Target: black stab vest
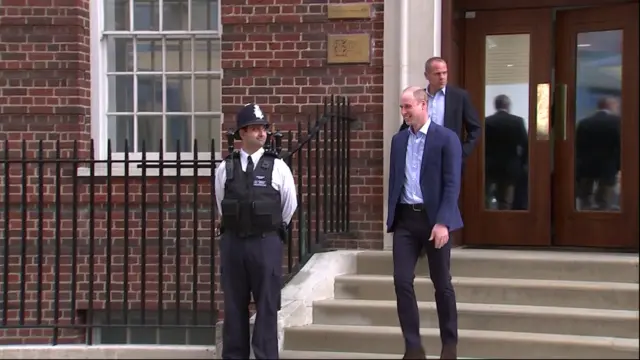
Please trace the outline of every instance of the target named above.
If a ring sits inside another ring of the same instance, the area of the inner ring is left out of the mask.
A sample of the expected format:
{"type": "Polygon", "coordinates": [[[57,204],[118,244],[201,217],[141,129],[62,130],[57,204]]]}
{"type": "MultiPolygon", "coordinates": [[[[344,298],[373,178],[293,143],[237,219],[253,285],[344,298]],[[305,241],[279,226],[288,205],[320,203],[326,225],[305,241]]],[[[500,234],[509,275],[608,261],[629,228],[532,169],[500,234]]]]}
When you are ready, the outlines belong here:
{"type": "Polygon", "coordinates": [[[277,231],[282,224],[281,193],[272,187],[272,177],[274,165],[277,155],[266,151],[256,165],[251,180],[242,169],[239,152],[234,152],[225,159],[226,177],[224,197],[221,202],[222,214],[222,219],[225,231],[241,237],[259,236],[266,233],[277,231]]]}

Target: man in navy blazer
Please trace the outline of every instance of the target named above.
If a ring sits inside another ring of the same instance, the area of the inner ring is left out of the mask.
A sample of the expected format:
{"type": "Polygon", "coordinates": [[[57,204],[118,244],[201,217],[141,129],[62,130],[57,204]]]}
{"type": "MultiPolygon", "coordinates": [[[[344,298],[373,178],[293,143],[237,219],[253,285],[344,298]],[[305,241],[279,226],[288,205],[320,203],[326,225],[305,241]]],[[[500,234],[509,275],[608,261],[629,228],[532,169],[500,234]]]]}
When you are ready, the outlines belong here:
{"type": "MultiPolygon", "coordinates": [[[[448,70],[446,61],[439,57],[432,57],[425,62],[425,69],[424,74],[425,78],[428,82],[426,89],[428,96],[428,110],[431,120],[436,123],[454,131],[457,135],[462,143],[463,151],[463,162],[472,152],[478,140],[481,136],[482,128],[477,113],[472,104],[468,93],[463,89],[448,84],[448,70]]],[[[403,121],[399,131],[404,130],[410,126],[403,121]]]]}
{"type": "Polygon", "coordinates": [[[448,233],[464,227],[458,207],[462,164],[462,147],[458,136],[452,131],[430,120],[427,111],[427,93],[419,87],[409,87],[403,91],[401,99],[401,113],[409,127],[393,136],[391,147],[387,227],[387,232],[393,233],[393,249],[394,283],[397,300],[397,311],[405,342],[405,359],[425,359],[419,331],[419,314],[413,285],[416,264],[422,251],[426,252],[430,275],[434,288],[442,344],[441,359],[455,359],[457,355],[457,312],[455,294],[451,281],[450,268],[451,246],[448,233]]]}

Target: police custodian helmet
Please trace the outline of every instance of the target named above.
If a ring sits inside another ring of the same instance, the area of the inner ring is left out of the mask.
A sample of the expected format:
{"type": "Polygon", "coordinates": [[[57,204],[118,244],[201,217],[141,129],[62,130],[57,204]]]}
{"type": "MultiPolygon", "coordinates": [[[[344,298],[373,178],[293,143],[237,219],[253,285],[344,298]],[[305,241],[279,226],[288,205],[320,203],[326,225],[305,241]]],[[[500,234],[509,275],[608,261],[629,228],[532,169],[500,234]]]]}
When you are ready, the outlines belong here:
{"type": "Polygon", "coordinates": [[[249,103],[244,106],[237,114],[236,119],[236,128],[234,136],[236,140],[240,140],[239,130],[245,127],[252,125],[262,125],[269,126],[268,122],[258,105],[253,103],[249,103]]]}

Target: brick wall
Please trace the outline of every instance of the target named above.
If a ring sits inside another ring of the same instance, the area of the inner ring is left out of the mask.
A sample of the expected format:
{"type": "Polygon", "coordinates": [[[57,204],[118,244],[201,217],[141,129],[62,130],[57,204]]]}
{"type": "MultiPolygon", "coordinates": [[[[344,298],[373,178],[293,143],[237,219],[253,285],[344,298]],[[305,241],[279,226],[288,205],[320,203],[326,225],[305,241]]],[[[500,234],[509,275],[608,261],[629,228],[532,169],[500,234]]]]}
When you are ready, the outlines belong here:
{"type": "Polygon", "coordinates": [[[90,136],[90,99],[89,0],[3,0],[0,12],[0,139],[21,140],[44,140],[49,150],[56,139],[68,146],[73,139],[80,140],[82,150],[87,150],[90,136]]]}
{"type": "MultiPolygon", "coordinates": [[[[382,196],[382,0],[374,1],[374,18],[370,20],[328,21],[326,1],[288,0],[221,0],[224,29],[222,58],[225,75],[223,86],[223,109],[227,114],[225,127],[233,127],[233,115],[240,105],[254,100],[280,129],[294,129],[297,121],[306,120],[325,95],[336,94],[349,96],[358,120],[351,128],[351,218],[356,237],[335,238],[332,245],[341,248],[381,248],[382,196]],[[326,65],[326,33],[370,32],[373,39],[373,57],[369,65],[326,65]]],[[[58,293],[60,322],[69,325],[75,312],[79,323],[89,306],[89,262],[94,264],[94,309],[105,309],[106,263],[112,264],[111,297],[114,309],[122,308],[121,302],[126,292],[130,308],[138,308],[143,300],[148,310],[158,309],[158,285],[159,233],[146,231],[147,254],[143,257],[141,242],[142,222],[141,179],[124,184],[122,178],[114,179],[109,189],[105,176],[96,180],[92,207],[88,179],[78,178],[74,188],[71,164],[61,166],[61,180],[54,180],[55,166],[49,163],[43,171],[30,165],[25,173],[14,163],[10,176],[11,207],[7,212],[0,208],[0,240],[9,235],[9,278],[1,287],[10,289],[8,301],[0,307],[6,308],[10,325],[18,322],[21,284],[25,283],[25,323],[33,324],[39,319],[36,304],[38,298],[37,283],[42,281],[42,320],[45,324],[53,321],[54,297],[53,278],[58,257],[61,283],[58,293]],[[77,228],[76,287],[72,286],[71,266],[74,218],[77,228]],[[140,294],[142,258],[148,267],[145,300],[140,294]],[[129,253],[129,289],[124,288],[123,254],[129,253]],[[88,257],[89,227],[94,229],[96,257],[88,257]],[[23,228],[22,179],[26,181],[28,208],[23,228]],[[112,223],[107,223],[107,193],[113,194],[112,223]],[[106,256],[106,230],[112,228],[111,257],[106,256]],[[37,196],[41,172],[44,183],[45,195],[41,204],[37,196]],[[56,256],[55,235],[57,223],[60,230],[60,257],[56,256]],[[129,218],[129,243],[125,246],[124,217],[129,218]],[[77,212],[71,205],[73,193],[79,194],[77,212]],[[128,209],[123,208],[125,187],[129,189],[128,209]],[[54,198],[54,189],[60,185],[62,199],[54,198]],[[21,263],[25,263],[26,277],[20,277],[21,263]],[[41,257],[37,246],[41,237],[43,245],[41,257]],[[88,221],[91,208],[97,221],[88,221]],[[77,296],[75,306],[70,305],[74,291],[77,296]],[[7,229],[3,223],[8,215],[11,220],[7,229]],[[43,277],[39,277],[38,263],[42,264],[43,277]],[[27,244],[23,257],[21,243],[27,244]],[[44,221],[39,225],[40,208],[44,221]]],[[[28,140],[26,156],[34,159],[41,139],[45,157],[54,157],[56,142],[60,143],[62,158],[73,157],[73,142],[77,141],[78,157],[88,158],[90,149],[89,0],[3,0],[0,9],[0,140],[10,140],[11,157],[22,156],[20,140],[28,140]]],[[[149,229],[158,227],[158,202],[175,203],[175,194],[182,193],[182,237],[188,239],[181,257],[176,258],[176,208],[165,211],[163,223],[164,307],[175,306],[176,296],[181,298],[183,307],[190,308],[193,286],[198,288],[198,306],[210,309],[209,272],[211,217],[210,179],[191,180],[178,186],[174,180],[164,183],[165,196],[160,199],[158,183],[156,179],[146,181],[149,200],[145,212],[149,229]],[[194,238],[191,203],[195,193],[199,204],[199,231],[194,238]],[[198,243],[198,268],[193,267],[193,243],[198,243]],[[182,285],[181,294],[176,292],[176,275],[179,266],[182,285]]],[[[0,330],[0,344],[51,342],[52,331],[43,329],[0,330]]],[[[81,330],[66,330],[59,333],[61,342],[81,342],[85,340],[81,330]]],[[[216,288],[215,300],[220,311],[220,290],[216,288]]],[[[4,170],[0,175],[4,190],[4,170]]],[[[6,154],[0,148],[0,160],[6,154]]]]}
{"type": "MultiPolygon", "coordinates": [[[[70,149],[74,140],[78,140],[78,151],[83,156],[87,156],[90,134],[89,0],[3,0],[0,9],[0,140],[10,140],[11,157],[20,153],[20,140],[27,140],[27,156],[34,158],[38,147],[37,142],[43,140],[44,156],[52,156],[55,142],[60,141],[62,149],[70,149]]],[[[0,334],[1,343],[49,342],[47,331],[39,329],[26,330],[3,330],[0,334]]],[[[15,255],[19,248],[15,246],[16,239],[21,237],[23,232],[12,223],[9,230],[11,255],[15,255]]],[[[9,319],[16,320],[18,314],[13,311],[18,292],[12,291],[9,298],[9,304],[1,304],[11,309],[9,319]]],[[[11,275],[8,284],[1,284],[10,288],[21,280],[16,274],[16,268],[10,265],[11,275]]],[[[56,224],[49,217],[43,224],[45,235],[50,237],[56,224]]],[[[34,310],[32,301],[25,313],[26,321],[34,322],[34,310]]],[[[51,265],[48,258],[44,264],[46,282],[51,282],[51,265]]],[[[45,301],[44,319],[51,319],[52,303],[45,301]]],[[[37,230],[37,222],[27,221],[28,230],[26,236],[37,230]]],[[[11,177],[20,183],[21,171],[17,168],[11,177]]],[[[9,188],[12,195],[20,194],[20,188],[14,185],[9,188]]],[[[44,287],[47,299],[51,298],[50,285],[45,283],[44,287]]],[[[35,283],[27,276],[29,291],[33,291],[35,283]]],[[[3,205],[2,217],[3,223],[1,231],[4,240],[4,220],[6,216],[3,205]]],[[[51,205],[52,194],[46,194],[46,206],[51,205]]],[[[33,259],[28,259],[28,272],[32,270],[33,259]]],[[[4,158],[4,149],[0,149],[0,158],[4,158]]],[[[15,264],[14,256],[8,263],[15,264]]],[[[62,310],[67,311],[68,303],[62,310]]]]}
{"type": "MultiPolygon", "coordinates": [[[[252,101],[259,103],[264,113],[281,128],[294,129],[296,121],[305,120],[307,114],[312,112],[325,95],[338,94],[348,96],[352,102],[354,115],[358,117],[351,134],[351,210],[352,228],[356,233],[357,239],[335,239],[333,245],[340,248],[382,248],[383,160],[382,106],[383,102],[383,0],[368,0],[373,4],[374,14],[372,20],[327,20],[327,4],[354,2],[346,0],[222,0],[223,45],[222,64],[224,71],[223,90],[223,112],[234,115],[238,107],[252,101]],[[371,34],[373,42],[371,63],[364,65],[327,65],[326,58],[326,34],[344,34],[366,32],[371,34]]],[[[224,127],[233,127],[233,116],[226,115],[224,127]]]]}

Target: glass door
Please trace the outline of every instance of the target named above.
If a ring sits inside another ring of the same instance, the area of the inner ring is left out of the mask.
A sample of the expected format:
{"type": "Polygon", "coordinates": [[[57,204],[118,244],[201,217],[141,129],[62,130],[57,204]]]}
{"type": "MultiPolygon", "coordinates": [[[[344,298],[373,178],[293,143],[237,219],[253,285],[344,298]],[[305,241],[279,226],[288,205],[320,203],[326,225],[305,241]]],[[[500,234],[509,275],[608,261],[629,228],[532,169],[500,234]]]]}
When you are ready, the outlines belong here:
{"type": "Polygon", "coordinates": [[[556,17],[556,81],[554,101],[555,107],[555,167],[553,183],[554,195],[554,244],[566,246],[586,246],[620,248],[638,247],[638,133],[638,3],[575,10],[558,11],[556,17]]]}
{"type": "Polygon", "coordinates": [[[551,43],[552,12],[546,9],[473,12],[467,13],[465,47],[465,85],[484,125],[482,138],[465,166],[463,185],[463,214],[465,223],[464,244],[471,245],[551,245],[550,231],[551,225],[550,211],[551,171],[550,108],[552,52],[551,43]]]}

